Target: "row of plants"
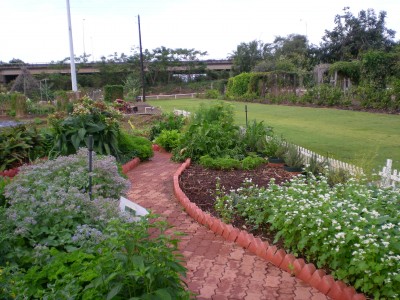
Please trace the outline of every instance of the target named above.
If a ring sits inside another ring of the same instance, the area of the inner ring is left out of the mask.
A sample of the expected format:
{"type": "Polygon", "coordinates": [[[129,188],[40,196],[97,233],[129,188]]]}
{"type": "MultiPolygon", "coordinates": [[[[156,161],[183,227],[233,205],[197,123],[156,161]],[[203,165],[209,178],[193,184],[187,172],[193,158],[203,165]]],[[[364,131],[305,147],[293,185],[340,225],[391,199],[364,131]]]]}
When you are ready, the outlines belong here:
{"type": "Polygon", "coordinates": [[[74,154],[80,147],[89,147],[88,140],[90,134],[93,138],[93,150],[99,154],[103,154],[112,155],[116,157],[119,163],[124,163],[135,157],[145,160],[149,159],[153,154],[151,143],[147,138],[133,135],[127,131],[120,128],[121,114],[111,106],[101,101],[94,101],[86,96],[73,103],[72,113],[68,115],[62,111],[49,116],[48,121],[48,126],[38,129],[34,124],[24,125],[2,129],[0,132],[0,171],[18,166],[42,157],[56,157],[59,155],[65,155],[74,154]]]}
{"type": "Polygon", "coordinates": [[[1,299],[184,299],[189,299],[190,295],[182,280],[186,270],[181,264],[181,258],[177,253],[177,237],[164,234],[168,226],[165,222],[153,221],[143,218],[138,221],[130,213],[118,211],[118,199],[128,190],[129,182],[119,175],[115,157],[95,155],[93,159],[93,191],[91,200],[88,193],[87,149],[81,148],[75,155],[63,156],[38,164],[22,167],[20,173],[11,181],[2,181],[0,188],[2,204],[0,210],[0,291],[1,299]],[[149,232],[159,231],[159,235],[150,237],[149,232]]]}
{"type": "MultiPolygon", "coordinates": [[[[266,73],[256,73],[242,73],[229,79],[225,95],[219,93],[215,90],[211,90],[206,93],[206,98],[214,99],[219,98],[229,100],[235,100],[279,104],[291,104],[302,105],[309,104],[323,106],[334,106],[349,107],[365,109],[378,109],[392,112],[400,110],[400,82],[397,78],[392,80],[389,88],[384,88],[365,82],[359,85],[350,87],[344,90],[330,84],[321,84],[310,87],[303,93],[298,93],[296,86],[292,84],[292,80],[286,79],[287,83],[284,83],[285,74],[266,73]],[[268,82],[261,84],[256,80],[259,80],[266,77],[268,82]],[[281,79],[282,83],[278,82],[281,79]]],[[[286,74],[288,76],[292,74],[286,74]]]]}
{"type": "Polygon", "coordinates": [[[215,208],[227,223],[238,217],[245,218],[250,228],[275,232],[275,241],[283,240],[285,248],[296,256],[300,255],[310,261],[315,262],[318,267],[329,270],[335,278],[342,280],[375,299],[397,299],[400,295],[400,274],[399,270],[400,252],[400,235],[399,226],[400,214],[398,208],[400,204],[400,195],[397,190],[380,188],[362,179],[349,178],[346,183],[330,185],[327,178],[321,174],[317,177],[310,174],[307,176],[297,176],[281,186],[276,184],[272,180],[267,188],[255,186],[249,181],[245,182],[242,187],[234,191],[226,192],[217,183],[217,195],[215,208]]]}

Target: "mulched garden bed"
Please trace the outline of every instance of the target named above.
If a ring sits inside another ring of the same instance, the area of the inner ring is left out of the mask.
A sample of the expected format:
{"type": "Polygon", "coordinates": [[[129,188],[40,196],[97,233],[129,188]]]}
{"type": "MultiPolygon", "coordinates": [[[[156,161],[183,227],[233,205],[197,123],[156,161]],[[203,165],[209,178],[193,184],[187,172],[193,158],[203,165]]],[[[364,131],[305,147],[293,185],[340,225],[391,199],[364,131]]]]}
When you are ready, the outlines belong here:
{"type": "MultiPolygon", "coordinates": [[[[270,167],[266,164],[259,167],[253,170],[232,170],[230,171],[206,169],[200,165],[192,164],[181,175],[179,179],[179,183],[182,190],[192,202],[205,212],[208,212],[212,215],[219,218],[219,214],[215,211],[214,206],[216,195],[216,183],[218,178],[226,193],[233,189],[240,188],[246,179],[251,179],[253,183],[259,186],[267,187],[272,177],[278,185],[289,180],[293,175],[287,172],[281,167],[270,167]]],[[[252,229],[250,225],[246,224],[245,220],[238,216],[236,216],[232,224],[235,227],[246,230],[261,238],[272,244],[274,239],[275,233],[270,231],[268,227],[257,230],[252,229]]],[[[283,248],[283,241],[279,241],[274,244],[283,248]]]]}

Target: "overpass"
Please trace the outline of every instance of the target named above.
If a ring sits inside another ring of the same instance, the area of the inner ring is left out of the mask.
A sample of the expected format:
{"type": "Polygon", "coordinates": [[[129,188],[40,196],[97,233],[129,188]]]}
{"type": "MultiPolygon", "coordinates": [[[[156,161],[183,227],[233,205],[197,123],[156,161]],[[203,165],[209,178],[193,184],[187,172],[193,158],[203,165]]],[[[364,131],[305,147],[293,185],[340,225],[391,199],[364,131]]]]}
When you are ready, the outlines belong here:
{"type": "MultiPolygon", "coordinates": [[[[32,75],[45,74],[70,74],[70,65],[67,63],[48,63],[26,64],[0,64],[0,84],[6,84],[15,79],[21,72],[22,68],[26,68],[32,75]]],[[[176,66],[172,66],[168,68],[169,71],[178,73],[181,72],[186,71],[194,64],[199,65],[206,70],[224,71],[223,70],[229,71],[232,66],[232,60],[198,60],[200,61],[180,62],[180,64],[176,66]]],[[[78,74],[91,74],[100,72],[100,65],[103,63],[76,63],[76,69],[78,74]]],[[[113,64],[128,65],[130,63],[111,63],[113,64]]]]}

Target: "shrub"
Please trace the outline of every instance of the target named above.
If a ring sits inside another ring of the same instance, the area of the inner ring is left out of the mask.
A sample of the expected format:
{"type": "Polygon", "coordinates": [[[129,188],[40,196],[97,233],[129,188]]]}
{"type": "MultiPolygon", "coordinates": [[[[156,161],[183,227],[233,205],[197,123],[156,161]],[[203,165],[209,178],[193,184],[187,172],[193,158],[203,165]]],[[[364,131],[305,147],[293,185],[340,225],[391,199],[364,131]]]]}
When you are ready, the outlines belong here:
{"type": "Polygon", "coordinates": [[[104,101],[109,102],[113,102],[117,99],[123,99],[123,91],[124,89],[123,85],[108,85],[104,86],[104,101]]]}
{"type": "Polygon", "coordinates": [[[340,100],[341,100],[342,93],[340,89],[332,86],[328,84],[321,84],[319,85],[307,90],[303,97],[302,101],[314,104],[332,106],[341,104],[340,100]]]}
{"type": "Polygon", "coordinates": [[[49,117],[49,121],[54,138],[54,150],[59,152],[62,155],[74,154],[79,148],[88,146],[88,139],[89,135],[93,135],[93,148],[97,153],[102,154],[113,155],[118,158],[119,154],[118,144],[119,126],[118,120],[120,117],[120,113],[107,105],[103,102],[96,102],[85,96],[74,103],[72,115],[64,119],[64,115],[59,113],[53,115],[49,117]]]}
{"type": "Polygon", "coordinates": [[[284,160],[286,165],[290,167],[298,168],[303,167],[304,163],[304,159],[300,151],[297,146],[293,145],[289,145],[286,152],[283,157],[284,160]]]}
{"type": "Polygon", "coordinates": [[[220,95],[219,91],[215,89],[209,89],[211,90],[206,90],[204,97],[207,99],[218,99],[220,95]]]}
{"type": "Polygon", "coordinates": [[[36,127],[31,127],[27,128],[24,124],[19,126],[7,128],[0,132],[0,171],[7,169],[12,168],[44,156],[47,154],[51,146],[47,144],[46,138],[38,131],[36,127]]]}
{"type": "Polygon", "coordinates": [[[162,130],[161,134],[155,139],[155,143],[159,145],[165,149],[166,151],[170,151],[176,148],[179,144],[179,142],[181,135],[178,131],[179,130],[162,130]]]}
{"type": "Polygon", "coordinates": [[[254,169],[259,166],[266,163],[266,161],[264,158],[256,156],[246,156],[241,162],[241,168],[245,170],[249,170],[254,169]]]}
{"type": "Polygon", "coordinates": [[[162,130],[179,130],[184,126],[185,122],[185,117],[183,116],[178,116],[172,113],[168,113],[170,114],[164,114],[162,115],[162,119],[158,121],[151,127],[150,131],[150,135],[149,140],[153,140],[160,134],[162,130]]]}
{"type": "Polygon", "coordinates": [[[240,167],[240,160],[229,157],[223,157],[213,158],[208,155],[204,156],[200,157],[199,163],[203,166],[207,168],[221,170],[226,170],[239,169],[240,167]]]}
{"type": "Polygon", "coordinates": [[[254,152],[262,154],[266,152],[268,143],[266,138],[273,135],[272,128],[267,126],[263,124],[263,121],[259,122],[254,120],[247,126],[244,136],[243,134],[242,142],[246,152],[254,152]]]}
{"type": "Polygon", "coordinates": [[[243,155],[243,150],[240,143],[239,127],[234,124],[233,113],[233,107],[222,102],[218,102],[207,106],[202,104],[191,120],[187,130],[183,133],[180,145],[174,150],[174,159],[178,160],[182,160],[186,158],[191,157],[193,161],[198,161],[201,156],[208,155],[214,158],[227,156],[232,157],[243,155]]]}
{"type": "Polygon", "coordinates": [[[118,137],[118,145],[120,153],[120,157],[119,161],[122,163],[125,163],[135,157],[139,157],[142,161],[147,160],[153,156],[152,144],[147,138],[139,136],[134,136],[127,133],[123,131],[121,131],[118,137]]]}

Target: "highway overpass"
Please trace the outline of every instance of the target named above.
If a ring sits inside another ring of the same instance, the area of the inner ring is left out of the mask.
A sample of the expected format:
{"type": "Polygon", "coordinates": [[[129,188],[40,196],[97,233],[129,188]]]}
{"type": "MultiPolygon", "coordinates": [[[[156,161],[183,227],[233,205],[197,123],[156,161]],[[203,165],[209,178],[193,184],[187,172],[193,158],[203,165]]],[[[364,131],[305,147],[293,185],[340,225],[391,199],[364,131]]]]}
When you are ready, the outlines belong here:
{"type": "MultiPolygon", "coordinates": [[[[0,64],[0,84],[6,84],[15,79],[21,72],[22,68],[26,68],[32,75],[45,74],[70,74],[70,65],[66,63],[66,64],[41,63],[39,64],[10,64],[0,64]]],[[[181,62],[180,66],[169,67],[170,72],[179,73],[188,70],[190,64],[199,63],[204,66],[206,70],[213,70],[217,71],[230,70],[232,66],[232,60],[200,60],[202,61],[186,62],[181,62]]],[[[77,74],[91,74],[100,72],[100,67],[102,63],[76,63],[77,74]]],[[[116,63],[119,64],[129,64],[127,63],[116,63]]]]}

